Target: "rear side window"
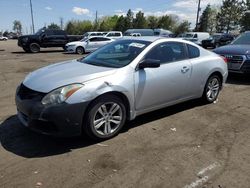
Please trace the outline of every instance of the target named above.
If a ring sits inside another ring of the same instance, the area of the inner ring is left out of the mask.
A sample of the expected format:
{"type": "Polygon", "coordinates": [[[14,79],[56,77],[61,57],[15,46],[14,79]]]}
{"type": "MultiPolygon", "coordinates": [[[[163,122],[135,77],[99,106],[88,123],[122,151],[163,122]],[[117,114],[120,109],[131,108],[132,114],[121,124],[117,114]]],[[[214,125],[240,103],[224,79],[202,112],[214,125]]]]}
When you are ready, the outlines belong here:
{"type": "Polygon", "coordinates": [[[197,47],[187,44],[188,51],[189,57],[190,58],[196,58],[200,56],[200,51],[197,47]]]}

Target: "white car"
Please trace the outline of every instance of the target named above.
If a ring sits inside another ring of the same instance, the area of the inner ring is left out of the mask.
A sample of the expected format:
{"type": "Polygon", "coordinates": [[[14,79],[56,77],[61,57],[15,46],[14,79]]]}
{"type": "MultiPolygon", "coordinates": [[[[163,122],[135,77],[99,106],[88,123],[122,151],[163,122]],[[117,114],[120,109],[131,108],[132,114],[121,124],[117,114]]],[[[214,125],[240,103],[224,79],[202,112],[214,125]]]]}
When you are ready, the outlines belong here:
{"type": "Polygon", "coordinates": [[[209,33],[205,32],[188,32],[190,33],[185,33],[184,37],[182,38],[185,40],[187,40],[195,43],[196,44],[201,46],[202,44],[202,40],[208,39],[210,37],[209,33]]]}
{"type": "Polygon", "coordinates": [[[118,39],[123,37],[123,36],[122,32],[118,31],[111,31],[109,32],[104,36],[112,39],[118,39]]]}
{"type": "Polygon", "coordinates": [[[8,41],[7,40],[9,39],[7,37],[1,36],[0,35],[0,40],[8,41]]]}
{"type": "Polygon", "coordinates": [[[113,39],[105,37],[92,37],[88,39],[83,39],[80,41],[71,42],[66,44],[65,48],[67,52],[75,53],[80,54],[82,54],[92,52],[105,45],[114,41],[113,39]]]}

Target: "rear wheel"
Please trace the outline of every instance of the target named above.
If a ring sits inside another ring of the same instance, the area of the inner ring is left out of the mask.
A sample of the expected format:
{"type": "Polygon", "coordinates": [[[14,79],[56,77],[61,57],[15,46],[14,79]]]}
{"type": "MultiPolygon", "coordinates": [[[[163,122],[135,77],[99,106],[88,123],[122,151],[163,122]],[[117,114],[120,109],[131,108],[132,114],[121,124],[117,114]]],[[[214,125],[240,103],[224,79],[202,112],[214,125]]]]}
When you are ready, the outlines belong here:
{"type": "Polygon", "coordinates": [[[218,75],[213,75],[208,78],[210,79],[208,79],[204,89],[203,98],[206,103],[212,103],[217,100],[222,84],[222,81],[218,75]]]}
{"type": "Polygon", "coordinates": [[[83,47],[77,47],[76,49],[76,53],[81,55],[85,53],[85,51],[83,47]]]}
{"type": "Polygon", "coordinates": [[[40,45],[36,43],[31,43],[29,46],[29,48],[30,52],[34,53],[38,53],[40,50],[40,45]]]}
{"type": "Polygon", "coordinates": [[[109,139],[117,135],[125,123],[126,117],[126,110],[125,106],[120,98],[114,95],[107,95],[100,98],[93,102],[88,111],[88,113],[86,117],[86,124],[82,127],[84,127],[84,131],[88,134],[87,135],[96,140],[102,140],[109,139]]]}

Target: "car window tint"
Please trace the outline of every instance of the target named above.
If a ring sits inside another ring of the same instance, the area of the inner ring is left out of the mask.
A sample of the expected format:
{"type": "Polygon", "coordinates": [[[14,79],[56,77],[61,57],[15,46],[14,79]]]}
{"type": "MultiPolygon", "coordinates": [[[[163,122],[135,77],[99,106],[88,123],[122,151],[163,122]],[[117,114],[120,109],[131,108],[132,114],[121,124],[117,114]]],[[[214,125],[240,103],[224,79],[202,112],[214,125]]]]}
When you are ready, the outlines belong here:
{"type": "Polygon", "coordinates": [[[88,40],[91,42],[94,42],[98,40],[98,38],[96,37],[94,37],[88,40]]]}
{"type": "Polygon", "coordinates": [[[189,58],[196,58],[200,56],[200,50],[196,47],[188,44],[188,46],[187,44],[188,50],[189,58]]]}
{"type": "Polygon", "coordinates": [[[186,59],[186,53],[184,44],[179,42],[165,42],[167,43],[162,43],[153,48],[145,57],[145,59],[150,59],[157,60],[161,63],[167,63],[171,62],[180,61],[186,59]]]}
{"type": "Polygon", "coordinates": [[[99,37],[99,39],[98,37],[96,41],[109,41],[111,39],[105,38],[99,37]]]}

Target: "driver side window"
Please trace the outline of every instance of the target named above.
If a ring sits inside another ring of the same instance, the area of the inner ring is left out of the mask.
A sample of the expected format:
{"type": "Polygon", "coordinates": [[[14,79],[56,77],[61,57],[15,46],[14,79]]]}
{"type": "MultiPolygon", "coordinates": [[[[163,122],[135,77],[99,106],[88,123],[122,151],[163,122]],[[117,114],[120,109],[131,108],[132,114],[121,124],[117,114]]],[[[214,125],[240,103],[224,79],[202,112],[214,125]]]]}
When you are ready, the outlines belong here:
{"type": "Polygon", "coordinates": [[[174,62],[176,61],[180,61],[186,59],[187,59],[186,53],[185,46],[183,43],[179,42],[164,42],[166,43],[162,43],[156,46],[150,51],[146,55],[144,59],[148,59],[155,60],[159,61],[161,64],[174,62]]]}

